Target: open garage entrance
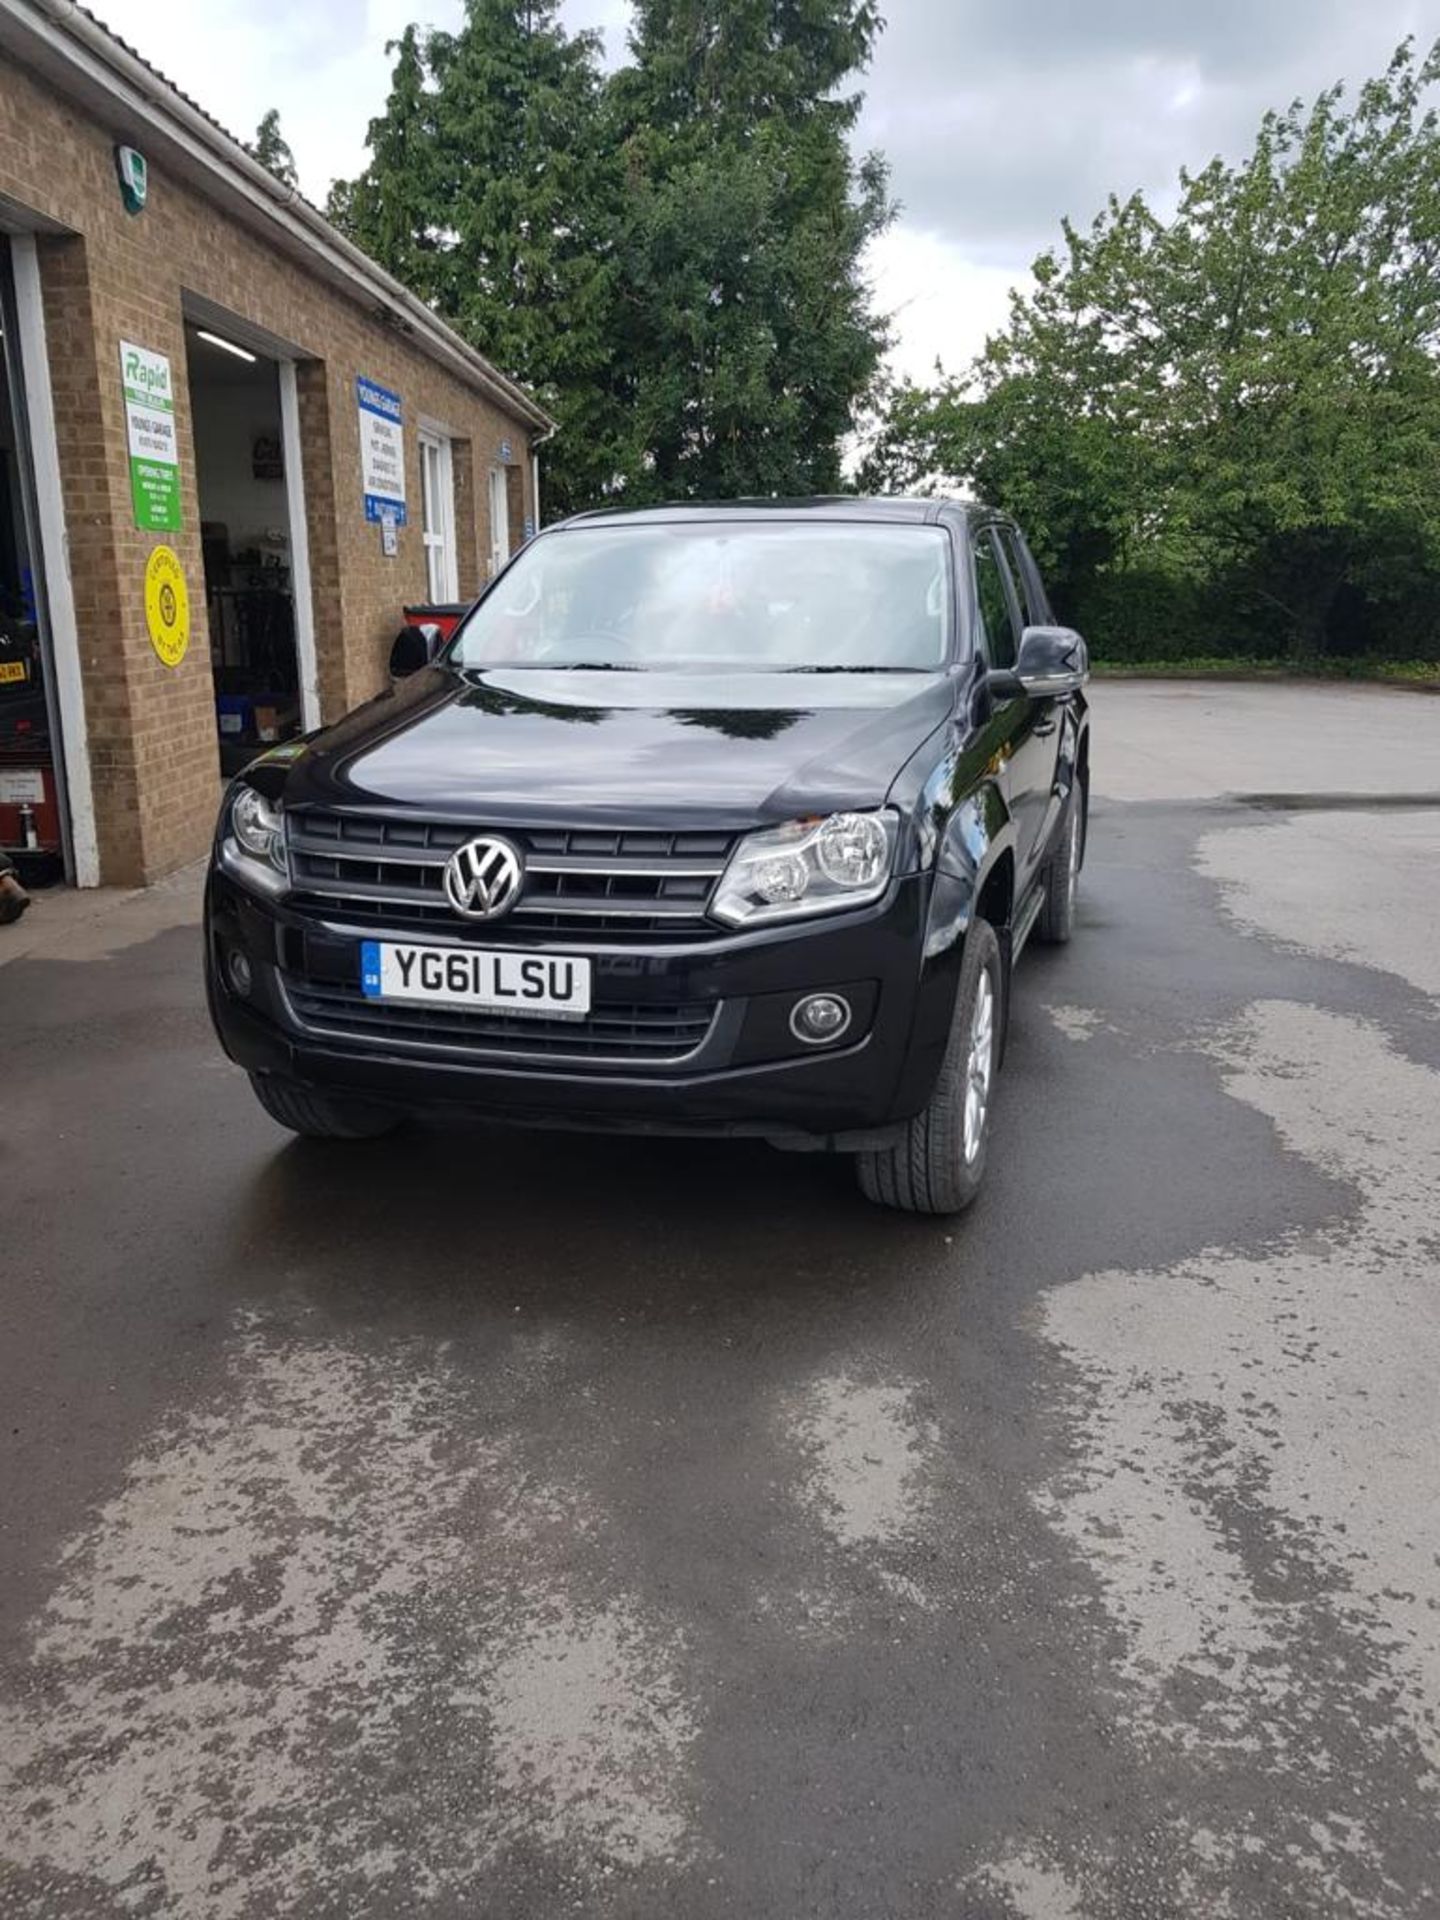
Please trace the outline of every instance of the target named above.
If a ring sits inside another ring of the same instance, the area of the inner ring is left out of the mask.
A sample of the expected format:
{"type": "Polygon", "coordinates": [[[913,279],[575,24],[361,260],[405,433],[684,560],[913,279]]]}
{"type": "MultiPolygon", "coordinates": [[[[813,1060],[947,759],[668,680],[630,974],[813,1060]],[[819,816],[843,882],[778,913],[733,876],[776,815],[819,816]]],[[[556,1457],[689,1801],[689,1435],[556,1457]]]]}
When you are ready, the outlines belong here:
{"type": "Polygon", "coordinates": [[[302,664],[302,626],[308,630],[308,573],[304,557],[303,495],[298,467],[298,435],[292,428],[293,363],[276,359],[225,326],[186,319],[186,347],[204,564],[206,611],[215,690],[216,721],[221,771],[230,776],[267,747],[293,737],[313,722],[302,664]]]}
{"type": "Polygon", "coordinates": [[[0,233],[0,846],[12,859],[29,887],[68,877],[68,842],[61,740],[36,529],[36,501],[27,425],[25,378],[10,239],[0,233]]]}

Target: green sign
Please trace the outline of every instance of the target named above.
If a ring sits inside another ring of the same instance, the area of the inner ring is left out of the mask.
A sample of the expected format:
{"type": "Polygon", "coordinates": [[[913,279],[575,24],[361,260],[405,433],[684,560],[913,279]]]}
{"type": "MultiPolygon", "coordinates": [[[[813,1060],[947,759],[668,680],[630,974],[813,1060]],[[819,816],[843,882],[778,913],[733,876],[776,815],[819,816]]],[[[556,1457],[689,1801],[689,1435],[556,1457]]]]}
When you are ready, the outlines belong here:
{"type": "Polygon", "coordinates": [[[132,501],[136,526],[147,532],[177,532],[181,526],[180,481],[177,453],[171,368],[168,357],[121,340],[120,347],[130,463],[132,501]]]}

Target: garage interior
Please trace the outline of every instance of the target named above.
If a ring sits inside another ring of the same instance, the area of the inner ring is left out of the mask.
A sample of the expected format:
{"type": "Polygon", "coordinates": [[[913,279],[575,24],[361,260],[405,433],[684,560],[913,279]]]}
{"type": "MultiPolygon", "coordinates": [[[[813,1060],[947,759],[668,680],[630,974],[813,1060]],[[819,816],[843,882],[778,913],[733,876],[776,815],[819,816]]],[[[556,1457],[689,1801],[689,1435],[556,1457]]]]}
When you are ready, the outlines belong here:
{"type": "Polygon", "coordinates": [[[27,523],[28,454],[19,425],[21,382],[8,241],[0,234],[0,846],[14,860],[27,887],[64,878],[64,832],[55,740],[47,697],[45,653],[40,622],[39,589],[27,523]]]}
{"type": "Polygon", "coordinates": [[[277,362],[210,329],[186,323],[186,345],[205,576],[205,604],[215,688],[217,732],[221,770],[228,778],[268,745],[290,738],[301,730],[300,682],[296,643],[290,510],[277,362]]]}

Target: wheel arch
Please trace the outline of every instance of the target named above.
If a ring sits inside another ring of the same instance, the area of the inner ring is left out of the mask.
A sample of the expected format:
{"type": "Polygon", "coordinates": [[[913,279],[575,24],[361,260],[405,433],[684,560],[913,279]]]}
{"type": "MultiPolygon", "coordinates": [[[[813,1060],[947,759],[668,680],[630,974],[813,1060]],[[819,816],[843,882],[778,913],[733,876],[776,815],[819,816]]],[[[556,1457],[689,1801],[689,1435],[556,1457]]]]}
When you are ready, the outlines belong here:
{"type": "Polygon", "coordinates": [[[1008,807],[995,782],[988,780],[957,804],[948,818],[936,856],[936,883],[932,892],[926,954],[942,951],[947,931],[958,944],[976,914],[990,922],[1001,936],[1009,926],[1014,907],[1015,857],[1015,827],[1008,807]]]}

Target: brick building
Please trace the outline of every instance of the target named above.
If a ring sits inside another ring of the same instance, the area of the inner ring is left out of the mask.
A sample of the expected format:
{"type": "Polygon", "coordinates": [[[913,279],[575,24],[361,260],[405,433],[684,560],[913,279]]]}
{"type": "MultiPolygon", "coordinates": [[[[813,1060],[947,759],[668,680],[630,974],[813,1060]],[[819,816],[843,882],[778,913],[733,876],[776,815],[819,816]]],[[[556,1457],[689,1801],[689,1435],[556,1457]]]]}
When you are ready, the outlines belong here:
{"type": "Polygon", "coordinates": [[[0,278],[5,350],[0,391],[0,844],[54,857],[75,884],[145,884],[204,852],[223,774],[271,740],[330,720],[378,690],[405,605],[468,598],[538,522],[538,447],[553,425],[535,403],[259,165],[229,135],[70,0],[0,0],[0,278]]]}

